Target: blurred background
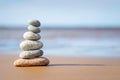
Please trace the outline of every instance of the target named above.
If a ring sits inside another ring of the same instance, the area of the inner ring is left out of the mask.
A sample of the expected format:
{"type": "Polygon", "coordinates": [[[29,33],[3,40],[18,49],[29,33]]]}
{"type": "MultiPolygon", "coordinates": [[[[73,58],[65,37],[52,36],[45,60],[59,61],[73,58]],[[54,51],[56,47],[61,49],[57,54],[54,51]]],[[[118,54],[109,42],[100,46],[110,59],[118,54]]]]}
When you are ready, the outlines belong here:
{"type": "Polygon", "coordinates": [[[0,16],[0,49],[1,53],[0,54],[17,54],[17,55],[22,51],[19,47],[20,42],[24,40],[22,36],[24,32],[28,31],[27,28],[28,24],[27,21],[31,19],[35,19],[39,20],[42,24],[40,28],[41,28],[42,32],[40,34],[42,37],[41,41],[43,42],[44,46],[43,48],[45,56],[56,56],[77,57],[120,57],[120,0],[0,0],[0,11],[1,9],[0,16]]]}

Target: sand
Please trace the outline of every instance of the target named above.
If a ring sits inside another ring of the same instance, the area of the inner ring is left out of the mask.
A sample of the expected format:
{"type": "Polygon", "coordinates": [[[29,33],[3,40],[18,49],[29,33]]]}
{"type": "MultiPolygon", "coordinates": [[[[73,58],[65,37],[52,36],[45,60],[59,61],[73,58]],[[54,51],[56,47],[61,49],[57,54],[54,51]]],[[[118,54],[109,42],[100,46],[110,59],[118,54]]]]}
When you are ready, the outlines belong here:
{"type": "Polygon", "coordinates": [[[29,67],[14,67],[13,64],[14,60],[19,58],[18,57],[17,55],[2,55],[1,53],[0,58],[0,80],[120,80],[120,58],[92,58],[70,57],[62,57],[48,56],[51,62],[49,66],[45,66],[29,67]]]}

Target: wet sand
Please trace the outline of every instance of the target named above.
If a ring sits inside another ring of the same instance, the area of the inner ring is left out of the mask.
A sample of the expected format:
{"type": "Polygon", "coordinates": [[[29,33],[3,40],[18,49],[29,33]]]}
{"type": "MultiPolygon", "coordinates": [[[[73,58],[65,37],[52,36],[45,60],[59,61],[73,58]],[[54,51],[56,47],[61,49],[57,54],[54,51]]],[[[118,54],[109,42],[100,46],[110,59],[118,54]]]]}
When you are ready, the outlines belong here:
{"type": "Polygon", "coordinates": [[[1,54],[0,57],[0,80],[120,80],[120,58],[92,58],[70,57],[58,57],[48,56],[51,62],[49,65],[50,66],[46,66],[28,67],[14,67],[13,64],[14,60],[18,59],[18,55],[5,55],[1,54]]]}

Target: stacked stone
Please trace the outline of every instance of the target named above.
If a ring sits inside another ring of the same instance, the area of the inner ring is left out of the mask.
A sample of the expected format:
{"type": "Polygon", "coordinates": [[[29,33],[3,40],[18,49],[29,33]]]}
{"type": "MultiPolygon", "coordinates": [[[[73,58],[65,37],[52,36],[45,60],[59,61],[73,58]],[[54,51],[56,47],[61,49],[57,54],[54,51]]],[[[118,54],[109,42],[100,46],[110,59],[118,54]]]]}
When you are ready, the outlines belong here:
{"type": "Polygon", "coordinates": [[[39,27],[41,24],[38,20],[32,20],[28,21],[29,24],[28,29],[29,31],[24,33],[23,37],[25,40],[21,42],[20,47],[23,51],[21,52],[19,56],[21,58],[17,60],[14,62],[14,65],[19,67],[20,66],[45,66],[49,64],[49,60],[47,58],[43,57],[40,57],[43,55],[43,51],[40,49],[43,47],[43,43],[40,41],[38,40],[42,38],[41,37],[38,33],[42,32],[41,31],[39,27]]]}

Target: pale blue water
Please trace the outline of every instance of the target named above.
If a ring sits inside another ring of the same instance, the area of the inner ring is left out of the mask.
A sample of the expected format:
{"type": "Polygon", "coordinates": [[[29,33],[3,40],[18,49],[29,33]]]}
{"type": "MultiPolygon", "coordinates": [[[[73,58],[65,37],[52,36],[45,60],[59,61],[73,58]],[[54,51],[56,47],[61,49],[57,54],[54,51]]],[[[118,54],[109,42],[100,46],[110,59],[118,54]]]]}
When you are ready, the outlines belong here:
{"type": "MultiPolygon", "coordinates": [[[[44,45],[44,47],[42,48],[44,51],[44,56],[65,56],[72,57],[70,56],[77,57],[120,57],[120,38],[102,38],[98,39],[94,38],[54,38],[52,39],[42,39],[42,41],[44,45]]],[[[22,51],[21,50],[19,47],[19,43],[22,41],[16,40],[0,40],[0,48],[1,54],[18,54],[22,51]]]]}

